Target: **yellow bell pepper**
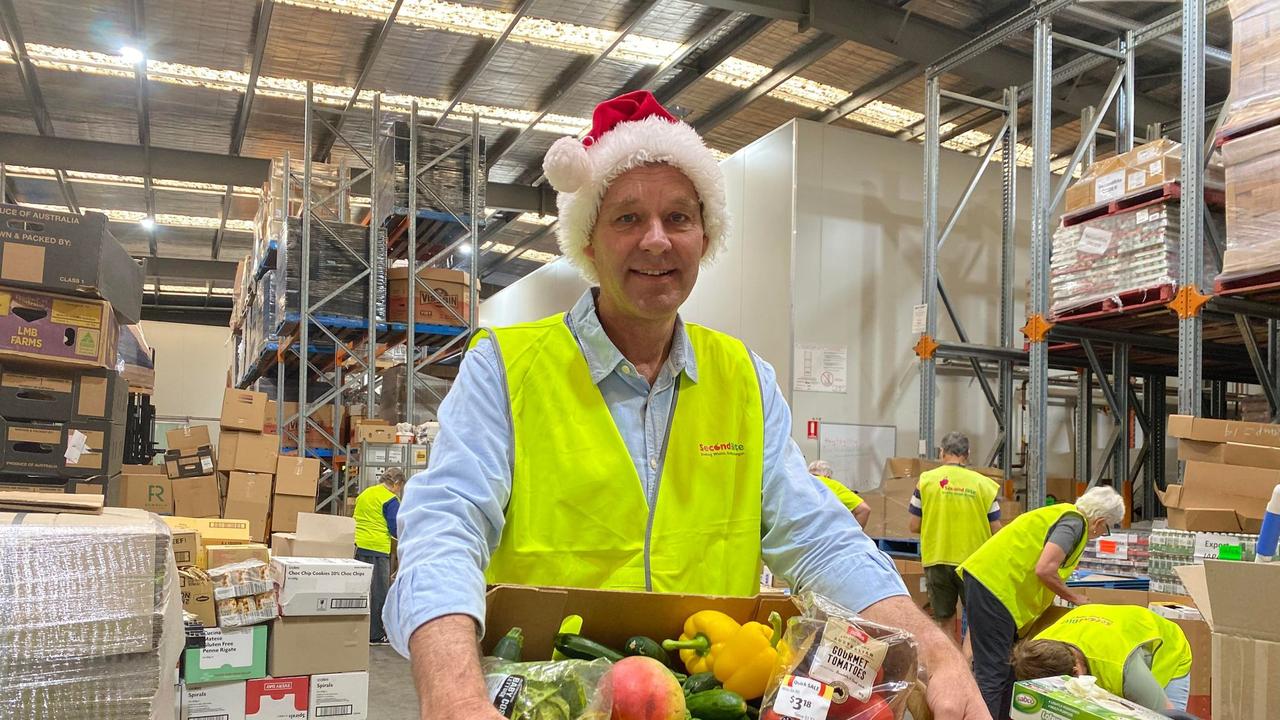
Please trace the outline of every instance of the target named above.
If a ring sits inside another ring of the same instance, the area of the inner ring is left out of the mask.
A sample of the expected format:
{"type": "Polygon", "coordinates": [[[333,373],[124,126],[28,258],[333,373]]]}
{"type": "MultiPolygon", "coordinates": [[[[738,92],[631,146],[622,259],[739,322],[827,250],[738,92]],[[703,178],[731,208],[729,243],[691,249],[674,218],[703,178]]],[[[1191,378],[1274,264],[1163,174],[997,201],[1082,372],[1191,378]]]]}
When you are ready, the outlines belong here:
{"type": "Polygon", "coordinates": [[[778,652],[777,646],[782,634],[781,617],[776,611],[769,616],[770,626],[752,621],[743,625],[738,633],[725,643],[717,654],[713,672],[725,689],[737,693],[747,700],[753,700],[763,696],[768,682],[777,664],[778,652]]]}
{"type": "Polygon", "coordinates": [[[679,640],[667,640],[662,643],[664,649],[670,651],[679,650],[680,657],[689,673],[694,674],[713,671],[717,656],[724,644],[735,636],[741,629],[741,625],[726,614],[711,609],[692,614],[685,622],[679,640]]]}
{"type": "Polygon", "coordinates": [[[775,612],[769,616],[770,625],[753,622],[740,625],[730,617],[718,611],[700,611],[686,620],[680,639],[663,641],[663,647],[668,651],[679,650],[681,659],[690,674],[712,672],[725,689],[737,693],[747,700],[757,699],[763,695],[778,658],[777,646],[782,634],[781,617],[775,612]]]}

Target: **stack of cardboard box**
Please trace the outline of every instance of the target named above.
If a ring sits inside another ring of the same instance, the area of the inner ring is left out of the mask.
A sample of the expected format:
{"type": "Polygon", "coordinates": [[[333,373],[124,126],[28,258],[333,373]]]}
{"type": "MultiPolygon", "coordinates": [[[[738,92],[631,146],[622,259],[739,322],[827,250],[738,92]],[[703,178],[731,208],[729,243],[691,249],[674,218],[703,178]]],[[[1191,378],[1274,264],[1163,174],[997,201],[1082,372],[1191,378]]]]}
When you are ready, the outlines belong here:
{"type": "Polygon", "coordinates": [[[267,397],[264,393],[226,388],[220,420],[220,433],[216,468],[225,479],[225,496],[223,516],[248,519],[251,526],[251,537],[255,542],[266,543],[269,537],[269,524],[275,474],[279,460],[279,436],[264,433],[267,415],[267,397]]]}
{"type": "Polygon", "coordinates": [[[120,472],[124,449],[124,429],[128,387],[116,371],[116,345],[121,325],[140,321],[142,269],[108,231],[106,217],[97,213],[71,214],[0,204],[0,472],[5,481],[59,486],[85,484],[89,490],[104,492],[107,480],[120,472]]]}
{"type": "Polygon", "coordinates": [[[1168,420],[1168,434],[1177,439],[1178,457],[1187,463],[1182,484],[1171,485],[1158,495],[1168,511],[1169,528],[1189,531],[1257,534],[1268,501],[1275,486],[1280,483],[1280,426],[1175,415],[1168,420]]]}

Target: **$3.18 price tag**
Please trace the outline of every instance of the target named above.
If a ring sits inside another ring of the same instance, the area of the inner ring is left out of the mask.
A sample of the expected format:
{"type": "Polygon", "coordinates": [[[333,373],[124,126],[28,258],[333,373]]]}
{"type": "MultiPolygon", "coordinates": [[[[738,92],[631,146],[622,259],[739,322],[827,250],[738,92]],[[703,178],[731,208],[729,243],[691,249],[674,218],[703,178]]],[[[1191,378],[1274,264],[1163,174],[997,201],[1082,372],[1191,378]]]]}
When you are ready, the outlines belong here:
{"type": "Polygon", "coordinates": [[[825,720],[834,693],[831,687],[811,679],[789,675],[783,678],[773,704],[774,712],[782,716],[799,720],[825,720]]]}

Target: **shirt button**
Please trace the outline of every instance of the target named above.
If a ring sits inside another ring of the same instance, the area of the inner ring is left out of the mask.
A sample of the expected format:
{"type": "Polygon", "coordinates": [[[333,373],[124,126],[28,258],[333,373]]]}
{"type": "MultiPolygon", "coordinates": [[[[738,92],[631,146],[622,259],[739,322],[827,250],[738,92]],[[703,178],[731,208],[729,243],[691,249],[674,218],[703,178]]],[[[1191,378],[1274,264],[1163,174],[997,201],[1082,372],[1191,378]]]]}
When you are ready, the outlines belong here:
{"type": "Polygon", "coordinates": [[[657,463],[655,458],[650,458],[649,463],[650,468],[656,470],[657,466],[657,463]]]}
{"type": "Polygon", "coordinates": [[[631,375],[632,371],[629,365],[624,364],[621,368],[622,374],[631,375]]]}

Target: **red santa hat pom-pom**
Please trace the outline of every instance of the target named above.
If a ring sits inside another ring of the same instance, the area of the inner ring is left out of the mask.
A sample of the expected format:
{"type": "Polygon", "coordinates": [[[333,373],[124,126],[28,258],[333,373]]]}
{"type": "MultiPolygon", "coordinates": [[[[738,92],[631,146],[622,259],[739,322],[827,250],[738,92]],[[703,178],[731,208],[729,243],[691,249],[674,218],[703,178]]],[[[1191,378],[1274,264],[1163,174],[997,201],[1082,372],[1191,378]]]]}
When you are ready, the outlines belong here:
{"type": "Polygon", "coordinates": [[[592,163],[586,148],[580,139],[570,137],[562,137],[554,143],[545,155],[543,169],[548,180],[558,192],[573,193],[590,183],[592,176],[592,163]]]}

